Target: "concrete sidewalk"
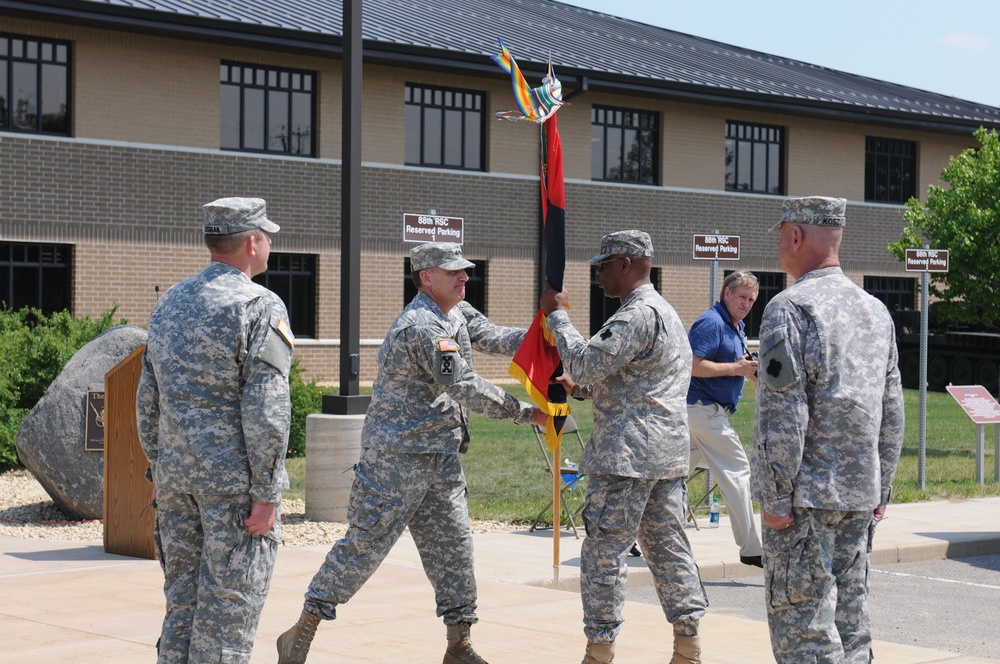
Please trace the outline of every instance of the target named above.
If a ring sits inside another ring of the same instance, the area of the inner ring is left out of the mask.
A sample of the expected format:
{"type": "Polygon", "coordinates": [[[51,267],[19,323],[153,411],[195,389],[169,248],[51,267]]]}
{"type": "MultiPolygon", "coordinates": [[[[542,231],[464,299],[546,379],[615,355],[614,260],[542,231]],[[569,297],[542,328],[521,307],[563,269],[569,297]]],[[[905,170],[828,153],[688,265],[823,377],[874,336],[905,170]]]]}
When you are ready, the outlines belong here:
{"type": "MultiPolygon", "coordinates": [[[[162,577],[156,562],[105,554],[102,543],[0,538],[0,662],[45,663],[152,662],[163,610],[162,577]]],[[[578,593],[580,540],[562,531],[557,582],[553,565],[552,531],[476,534],[475,539],[481,622],[473,628],[475,648],[493,664],[533,661],[579,663],[583,653],[582,615],[578,593]]],[[[411,539],[403,537],[367,585],[349,603],[340,607],[338,621],[322,624],[310,654],[310,662],[439,663],[444,652],[444,626],[434,614],[434,598],[411,539]]],[[[878,526],[873,557],[876,564],[1000,553],[1000,498],[890,505],[887,519],[878,526]]],[[[274,640],[298,617],[305,588],[326,554],[326,546],[280,550],[269,597],[263,613],[252,662],[275,662],[274,640]]],[[[773,664],[766,624],[711,613],[701,622],[705,664],[773,664]]],[[[626,622],[618,642],[616,661],[627,663],[667,662],[673,634],[658,607],[628,602],[625,611],[626,622]]],[[[705,580],[751,574],[757,570],[741,565],[726,517],[719,529],[687,530],[705,580]]],[[[971,664],[991,661],[877,640],[877,661],[898,664],[926,663],[971,664]]],[[[652,583],[643,559],[629,558],[630,584],[652,583]]]]}

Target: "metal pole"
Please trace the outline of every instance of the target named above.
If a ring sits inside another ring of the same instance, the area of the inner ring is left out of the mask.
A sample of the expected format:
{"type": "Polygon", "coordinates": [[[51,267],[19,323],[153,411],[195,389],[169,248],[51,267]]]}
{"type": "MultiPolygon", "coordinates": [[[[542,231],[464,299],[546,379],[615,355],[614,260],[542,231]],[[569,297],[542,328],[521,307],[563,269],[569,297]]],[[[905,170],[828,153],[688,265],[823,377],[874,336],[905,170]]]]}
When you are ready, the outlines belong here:
{"type": "MultiPolygon", "coordinates": [[[[922,275],[921,290],[921,325],[919,359],[919,447],[918,468],[918,485],[921,490],[926,489],[926,478],[927,388],[928,341],[929,275],[928,271],[924,271],[922,275]]],[[[924,245],[925,250],[929,245],[924,245]]]]}
{"type": "MultiPolygon", "coordinates": [[[[719,288],[718,281],[718,274],[719,266],[718,253],[716,253],[716,258],[712,260],[711,265],[709,292],[708,303],[709,308],[714,306],[719,288]]],[[[715,494],[709,495],[714,484],[712,474],[709,468],[705,473],[705,480],[706,484],[705,489],[705,494],[708,500],[707,505],[710,511],[715,494]]],[[[716,228],[713,232],[717,236],[720,231],[716,228]]]]}
{"type": "Polygon", "coordinates": [[[980,485],[984,484],[984,475],[985,477],[984,466],[985,436],[985,424],[977,424],[976,443],[976,480],[980,485]]]}
{"type": "Polygon", "coordinates": [[[995,425],[994,465],[994,479],[996,482],[1000,482],[1000,423],[995,425]]]}
{"type": "Polygon", "coordinates": [[[344,0],[342,7],[343,14],[342,91],[343,97],[341,191],[341,290],[339,395],[324,395],[323,412],[329,414],[357,415],[365,413],[371,397],[359,395],[360,355],[360,246],[362,91],[362,0],[344,0]]]}

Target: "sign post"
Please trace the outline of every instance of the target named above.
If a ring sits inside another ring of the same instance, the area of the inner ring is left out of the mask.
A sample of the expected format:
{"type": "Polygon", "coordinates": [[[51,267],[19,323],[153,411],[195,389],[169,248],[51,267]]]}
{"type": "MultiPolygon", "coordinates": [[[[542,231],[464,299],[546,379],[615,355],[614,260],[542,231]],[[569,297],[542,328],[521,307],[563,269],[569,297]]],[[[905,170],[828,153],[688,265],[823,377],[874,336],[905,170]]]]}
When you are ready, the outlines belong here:
{"type": "MultiPolygon", "coordinates": [[[[719,289],[718,280],[719,260],[739,260],[740,254],[740,235],[720,235],[717,228],[712,235],[693,234],[693,260],[711,260],[708,306],[712,307],[715,303],[719,289]]],[[[713,497],[710,493],[714,483],[710,470],[705,473],[706,479],[706,497],[710,507],[713,497]]]]}
{"type": "Polygon", "coordinates": [[[926,416],[927,408],[926,397],[927,375],[928,314],[929,304],[928,294],[929,288],[929,271],[948,273],[949,254],[948,250],[931,250],[925,245],[923,249],[905,249],[905,271],[922,271],[921,292],[921,323],[919,361],[919,437],[918,482],[920,490],[926,488],[926,416]]]}
{"type": "Polygon", "coordinates": [[[945,388],[965,411],[977,426],[976,449],[976,479],[979,484],[984,484],[984,458],[985,440],[984,425],[989,424],[995,424],[994,469],[994,480],[1000,482],[1000,405],[985,387],[977,385],[973,386],[956,386],[950,385],[945,388]]]}

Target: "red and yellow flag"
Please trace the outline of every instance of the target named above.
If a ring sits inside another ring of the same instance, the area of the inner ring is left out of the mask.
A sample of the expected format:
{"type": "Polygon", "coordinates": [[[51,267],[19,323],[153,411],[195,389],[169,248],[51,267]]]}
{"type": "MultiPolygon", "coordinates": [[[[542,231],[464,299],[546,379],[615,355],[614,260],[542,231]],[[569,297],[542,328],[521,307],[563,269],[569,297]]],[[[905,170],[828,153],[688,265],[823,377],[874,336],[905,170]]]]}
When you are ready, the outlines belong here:
{"type": "MultiPolygon", "coordinates": [[[[564,388],[551,380],[562,373],[561,361],[553,337],[546,326],[544,313],[539,310],[509,368],[509,373],[520,381],[537,407],[550,415],[545,437],[549,450],[555,450],[561,439],[562,426],[569,409],[564,388]]],[[[540,179],[544,253],[546,278],[555,290],[562,290],[565,265],[565,194],[562,151],[555,114],[543,123],[545,151],[542,158],[540,179]]]]}

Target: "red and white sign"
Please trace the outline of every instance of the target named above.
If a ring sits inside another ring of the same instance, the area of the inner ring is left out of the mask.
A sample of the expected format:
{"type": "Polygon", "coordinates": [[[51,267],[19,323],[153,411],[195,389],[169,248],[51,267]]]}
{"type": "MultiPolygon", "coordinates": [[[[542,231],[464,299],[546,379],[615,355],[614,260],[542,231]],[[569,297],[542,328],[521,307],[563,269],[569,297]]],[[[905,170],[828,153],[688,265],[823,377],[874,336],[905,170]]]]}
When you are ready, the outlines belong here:
{"type": "Polygon", "coordinates": [[[693,239],[693,260],[740,260],[740,235],[700,235],[694,234],[693,239]]]}
{"type": "Polygon", "coordinates": [[[985,387],[977,385],[971,386],[958,386],[948,385],[947,390],[976,424],[991,424],[1000,423],[1000,404],[988,391],[985,387]]]}
{"type": "Polygon", "coordinates": [[[403,214],[404,232],[403,241],[419,243],[434,242],[446,242],[464,244],[464,218],[450,217],[427,214],[403,214]]]}

